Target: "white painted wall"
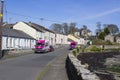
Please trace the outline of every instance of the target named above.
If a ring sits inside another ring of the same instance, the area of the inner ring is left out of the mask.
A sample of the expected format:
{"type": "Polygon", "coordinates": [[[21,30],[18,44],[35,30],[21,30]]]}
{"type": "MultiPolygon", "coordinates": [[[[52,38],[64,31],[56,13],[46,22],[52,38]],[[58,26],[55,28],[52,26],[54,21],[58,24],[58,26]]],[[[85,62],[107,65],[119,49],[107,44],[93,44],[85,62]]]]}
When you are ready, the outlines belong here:
{"type": "Polygon", "coordinates": [[[49,37],[49,41],[51,45],[55,45],[55,34],[50,32],[49,34],[50,36],[49,37]]]}
{"type": "Polygon", "coordinates": [[[30,26],[29,26],[23,22],[19,22],[13,26],[13,29],[21,30],[22,31],[34,38],[37,39],[37,31],[33,28],[30,26]]]}
{"type": "Polygon", "coordinates": [[[56,44],[68,44],[67,37],[66,35],[60,34],[56,34],[56,44]]]}
{"type": "Polygon", "coordinates": [[[48,41],[50,45],[55,45],[55,34],[46,30],[44,30],[44,34],[42,34],[43,36],[42,40],[43,39],[44,39],[48,41]]]}
{"type": "Polygon", "coordinates": [[[45,31],[44,35],[44,39],[48,41],[49,41],[49,32],[47,31],[45,31]]]}
{"type": "Polygon", "coordinates": [[[92,32],[88,32],[88,36],[92,36],[92,32]]]}
{"type": "Polygon", "coordinates": [[[6,39],[7,41],[7,37],[2,37],[2,51],[4,48],[5,50],[7,46],[6,39]]]}
{"type": "Polygon", "coordinates": [[[80,38],[78,41],[78,44],[84,45],[85,43],[85,42],[84,38],[80,38]]]}
{"type": "Polygon", "coordinates": [[[36,31],[36,40],[38,40],[43,37],[42,36],[43,33],[39,31],[36,31]]]}
{"type": "Polygon", "coordinates": [[[3,36],[2,39],[2,50],[11,49],[27,49],[34,48],[34,46],[36,42],[36,40],[27,39],[23,38],[19,38],[9,37],[3,36]]]}

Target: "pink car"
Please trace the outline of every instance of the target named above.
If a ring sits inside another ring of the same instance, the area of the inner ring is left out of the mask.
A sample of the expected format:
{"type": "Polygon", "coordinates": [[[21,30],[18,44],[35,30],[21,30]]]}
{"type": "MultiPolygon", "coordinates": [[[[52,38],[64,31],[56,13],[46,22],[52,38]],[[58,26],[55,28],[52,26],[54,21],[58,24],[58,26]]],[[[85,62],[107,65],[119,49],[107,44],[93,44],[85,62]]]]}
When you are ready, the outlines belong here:
{"type": "Polygon", "coordinates": [[[47,41],[43,40],[39,40],[36,42],[35,49],[35,53],[40,52],[49,52],[50,50],[50,46],[49,46],[47,41]]]}
{"type": "Polygon", "coordinates": [[[70,44],[70,50],[75,49],[77,47],[77,43],[74,41],[73,40],[70,44]]]}

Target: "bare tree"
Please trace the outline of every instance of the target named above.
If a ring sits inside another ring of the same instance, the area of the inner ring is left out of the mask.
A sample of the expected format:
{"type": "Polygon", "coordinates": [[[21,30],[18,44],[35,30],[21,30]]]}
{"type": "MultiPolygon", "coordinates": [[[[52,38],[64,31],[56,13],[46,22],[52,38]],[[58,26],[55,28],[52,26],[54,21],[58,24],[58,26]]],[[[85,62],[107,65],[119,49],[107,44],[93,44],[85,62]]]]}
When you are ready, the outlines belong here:
{"type": "Polygon", "coordinates": [[[96,33],[97,38],[98,37],[102,31],[101,26],[101,22],[97,22],[96,28],[97,26],[96,33]]]}
{"type": "Polygon", "coordinates": [[[63,33],[67,35],[68,35],[69,31],[69,27],[67,23],[63,23],[62,26],[63,26],[63,30],[64,32],[63,33]]]}
{"type": "Polygon", "coordinates": [[[52,24],[51,29],[52,30],[59,33],[63,33],[63,29],[61,24],[54,23],[56,24],[52,24]]]}
{"type": "Polygon", "coordinates": [[[70,28],[69,33],[74,35],[75,31],[76,23],[71,22],[69,28],[70,28]]]}

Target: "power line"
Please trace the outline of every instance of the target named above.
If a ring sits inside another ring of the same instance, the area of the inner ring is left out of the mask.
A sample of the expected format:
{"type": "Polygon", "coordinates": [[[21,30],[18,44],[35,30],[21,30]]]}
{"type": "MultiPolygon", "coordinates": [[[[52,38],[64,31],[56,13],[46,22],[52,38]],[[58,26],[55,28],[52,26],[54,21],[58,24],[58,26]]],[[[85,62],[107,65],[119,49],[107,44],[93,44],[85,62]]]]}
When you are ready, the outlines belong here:
{"type": "Polygon", "coordinates": [[[43,20],[46,21],[53,22],[62,23],[64,23],[60,21],[56,21],[43,18],[36,17],[30,16],[25,15],[21,14],[8,11],[7,10],[7,14],[9,14],[19,16],[25,17],[29,18],[36,19],[43,21],[43,20]]]}

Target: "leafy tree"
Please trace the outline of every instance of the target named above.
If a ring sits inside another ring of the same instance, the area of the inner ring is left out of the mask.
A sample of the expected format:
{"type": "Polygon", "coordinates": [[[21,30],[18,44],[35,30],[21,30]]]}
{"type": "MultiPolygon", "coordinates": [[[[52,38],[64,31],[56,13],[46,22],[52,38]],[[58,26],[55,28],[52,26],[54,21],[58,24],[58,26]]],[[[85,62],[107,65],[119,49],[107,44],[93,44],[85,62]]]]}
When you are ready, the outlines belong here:
{"type": "Polygon", "coordinates": [[[100,39],[104,40],[105,34],[105,32],[101,32],[99,36],[100,39]]]}
{"type": "Polygon", "coordinates": [[[114,35],[115,34],[119,32],[119,29],[117,25],[113,24],[109,24],[105,26],[109,29],[110,33],[114,35]]]}
{"type": "Polygon", "coordinates": [[[96,36],[98,39],[99,34],[96,30],[96,36]]]}
{"type": "Polygon", "coordinates": [[[104,29],[105,36],[106,35],[110,34],[110,32],[108,28],[107,27],[105,28],[104,29]]]}

